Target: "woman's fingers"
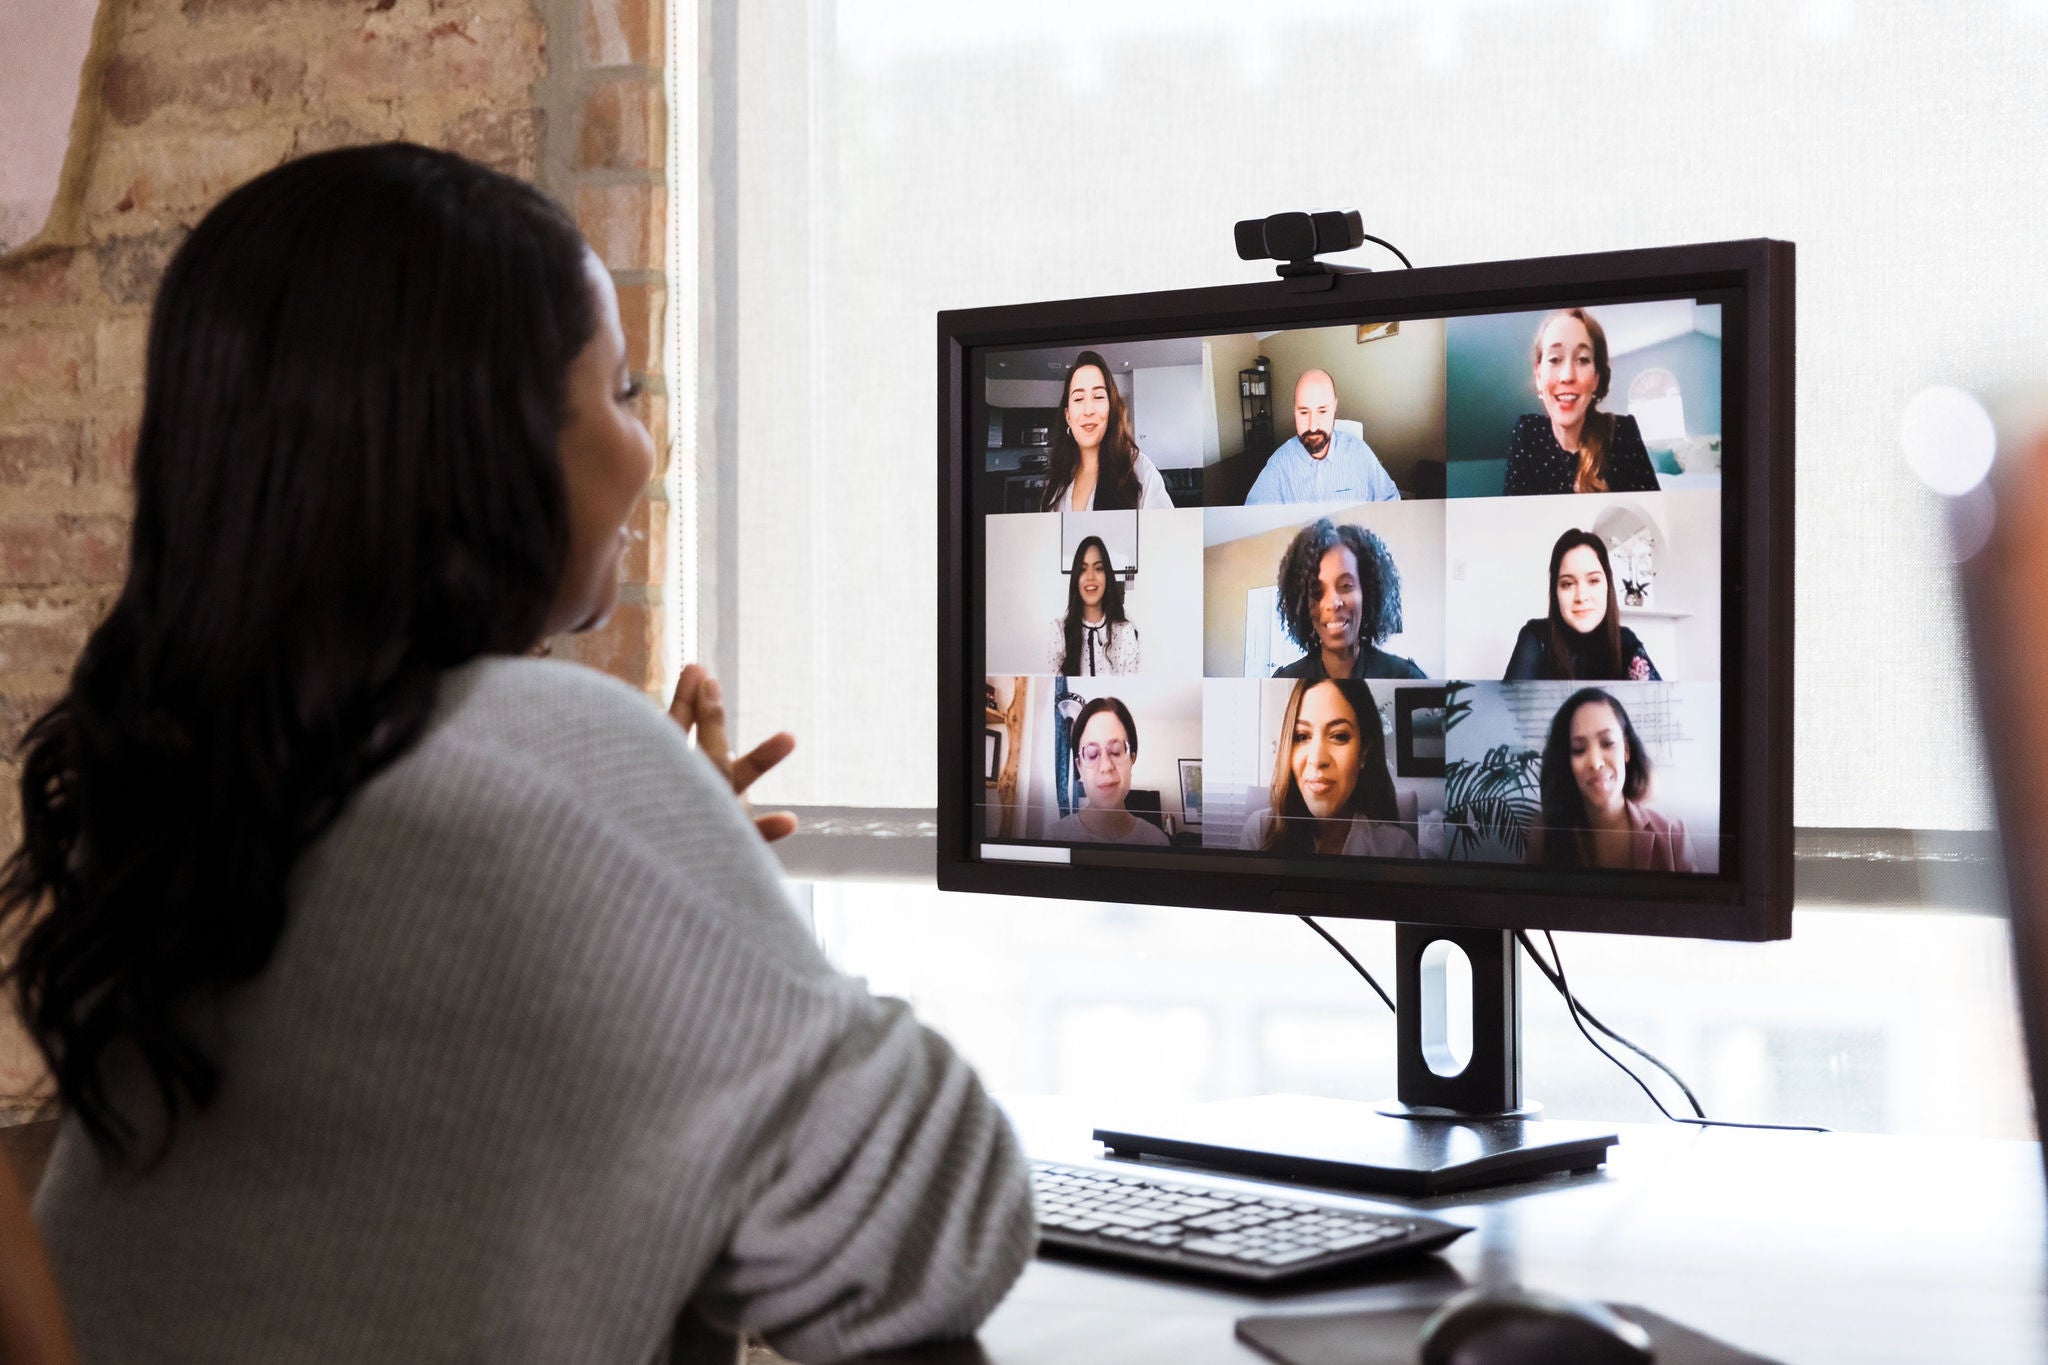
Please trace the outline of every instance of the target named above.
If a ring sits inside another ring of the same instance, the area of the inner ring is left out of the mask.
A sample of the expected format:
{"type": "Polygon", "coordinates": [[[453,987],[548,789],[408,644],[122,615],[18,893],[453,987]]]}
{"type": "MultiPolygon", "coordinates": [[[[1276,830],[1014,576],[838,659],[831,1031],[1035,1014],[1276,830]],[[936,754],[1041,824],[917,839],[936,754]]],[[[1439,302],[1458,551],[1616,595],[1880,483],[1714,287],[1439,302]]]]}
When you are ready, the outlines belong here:
{"type": "Polygon", "coordinates": [[[688,733],[695,727],[698,696],[709,675],[701,664],[691,663],[683,669],[677,683],[669,711],[671,718],[688,733]]]}
{"type": "Polygon", "coordinates": [[[744,792],[755,780],[778,764],[792,752],[797,742],[789,732],[778,732],[732,763],[730,775],[735,792],[744,792]]]}
{"type": "Polygon", "coordinates": [[[754,823],[764,841],[771,842],[787,837],[795,832],[798,826],[797,819],[793,812],[783,811],[754,815],[754,823]]]}

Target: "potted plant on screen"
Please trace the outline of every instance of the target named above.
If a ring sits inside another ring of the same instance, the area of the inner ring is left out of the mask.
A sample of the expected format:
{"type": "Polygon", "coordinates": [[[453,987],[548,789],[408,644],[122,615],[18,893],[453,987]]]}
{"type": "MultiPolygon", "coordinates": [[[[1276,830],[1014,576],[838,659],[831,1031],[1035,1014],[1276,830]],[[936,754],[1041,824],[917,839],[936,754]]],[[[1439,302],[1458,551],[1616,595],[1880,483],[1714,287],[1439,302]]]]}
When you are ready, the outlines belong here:
{"type": "MultiPolygon", "coordinates": [[[[1516,860],[1525,857],[1530,829],[1540,820],[1539,751],[1504,743],[1489,748],[1480,758],[1449,758],[1445,765],[1445,828],[1449,837],[1449,857],[1477,858],[1488,845],[1506,849],[1516,860]]],[[[1472,711],[1467,682],[1448,683],[1444,724],[1447,750],[1451,748],[1448,737],[1472,711]]]]}

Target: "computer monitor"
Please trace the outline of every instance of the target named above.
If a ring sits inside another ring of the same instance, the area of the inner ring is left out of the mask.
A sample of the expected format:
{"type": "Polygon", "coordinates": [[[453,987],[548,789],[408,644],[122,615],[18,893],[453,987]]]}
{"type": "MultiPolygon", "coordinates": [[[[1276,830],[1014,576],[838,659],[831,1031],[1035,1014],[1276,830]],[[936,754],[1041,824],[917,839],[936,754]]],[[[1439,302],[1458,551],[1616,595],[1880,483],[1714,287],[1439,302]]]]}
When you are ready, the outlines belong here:
{"type": "Polygon", "coordinates": [[[938,317],[940,485],[939,885],[944,889],[1400,921],[1403,1098],[1413,1110],[1471,1115],[1520,1113],[1513,931],[1548,928],[1764,941],[1790,931],[1793,246],[1750,241],[1325,277],[1317,289],[1292,281],[944,312],[938,317]],[[1480,968],[1477,1058],[1462,1081],[1424,1063],[1431,1022],[1410,1012],[1428,945],[1448,938],[1480,968]]]}

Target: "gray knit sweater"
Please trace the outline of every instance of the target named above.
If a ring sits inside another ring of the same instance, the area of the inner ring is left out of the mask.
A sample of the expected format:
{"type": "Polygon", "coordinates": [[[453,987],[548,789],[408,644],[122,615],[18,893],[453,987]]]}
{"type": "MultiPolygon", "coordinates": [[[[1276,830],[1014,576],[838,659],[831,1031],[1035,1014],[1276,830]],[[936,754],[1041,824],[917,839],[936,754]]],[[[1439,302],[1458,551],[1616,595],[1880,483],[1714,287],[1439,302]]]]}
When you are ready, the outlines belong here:
{"type": "Polygon", "coordinates": [[[569,664],[498,658],[450,674],[430,729],[410,753],[364,788],[293,873],[288,924],[271,964],[215,1010],[224,1080],[217,1104],[183,1121],[160,1168],[109,1178],[76,1123],[65,1123],[36,1206],[88,1362],[646,1362],[733,1358],[733,1331],[756,1330],[791,1357],[811,1362],[974,1329],[1019,1273],[1036,1240],[1024,1168],[1007,1125],[964,1063],[899,1002],[878,999],[828,965],[787,903],[776,864],[717,775],[665,716],[625,685],[569,664]]]}

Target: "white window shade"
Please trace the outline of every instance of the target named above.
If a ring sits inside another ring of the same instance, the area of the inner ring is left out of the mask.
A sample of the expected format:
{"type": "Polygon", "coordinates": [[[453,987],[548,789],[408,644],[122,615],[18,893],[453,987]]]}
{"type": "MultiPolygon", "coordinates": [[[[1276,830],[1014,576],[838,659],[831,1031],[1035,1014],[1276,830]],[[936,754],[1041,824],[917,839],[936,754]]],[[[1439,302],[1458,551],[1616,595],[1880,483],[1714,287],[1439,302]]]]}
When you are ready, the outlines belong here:
{"type": "MultiPolygon", "coordinates": [[[[703,247],[733,335],[700,351],[706,383],[735,398],[724,445],[705,448],[726,495],[702,499],[702,518],[735,509],[736,534],[708,535],[696,593],[746,737],[788,727],[801,747],[758,794],[771,803],[858,808],[928,808],[935,803],[935,312],[950,308],[1256,280],[1271,272],[1234,259],[1232,221],[1285,209],[1355,208],[1421,265],[1768,236],[1798,243],[1797,822],[1810,827],[1981,829],[1990,817],[1964,652],[1936,508],[1898,453],[1899,416],[1908,397],[1934,382],[1988,390],[2048,379],[2048,275],[2039,129],[2048,128],[2048,22],[2031,6],[1764,4],[1455,4],[936,3],[931,0],[713,0],[734,54],[710,57],[713,156],[705,162],[715,242],[703,247]]],[[[1369,248],[1356,263],[1399,268],[1369,248]]]]}

